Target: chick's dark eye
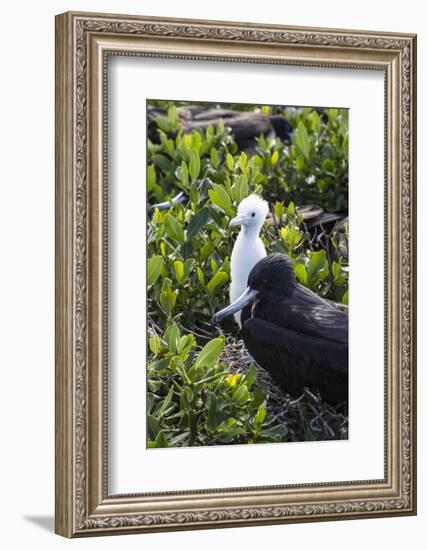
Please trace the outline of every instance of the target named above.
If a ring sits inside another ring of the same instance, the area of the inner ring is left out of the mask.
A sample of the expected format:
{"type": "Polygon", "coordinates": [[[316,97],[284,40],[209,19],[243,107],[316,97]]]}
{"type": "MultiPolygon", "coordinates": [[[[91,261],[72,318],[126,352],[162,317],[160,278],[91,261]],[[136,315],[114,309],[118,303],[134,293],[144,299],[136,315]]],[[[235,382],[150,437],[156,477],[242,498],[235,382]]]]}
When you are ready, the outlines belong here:
{"type": "Polygon", "coordinates": [[[255,212],[254,212],[250,215],[253,217],[255,217],[255,212]]]}

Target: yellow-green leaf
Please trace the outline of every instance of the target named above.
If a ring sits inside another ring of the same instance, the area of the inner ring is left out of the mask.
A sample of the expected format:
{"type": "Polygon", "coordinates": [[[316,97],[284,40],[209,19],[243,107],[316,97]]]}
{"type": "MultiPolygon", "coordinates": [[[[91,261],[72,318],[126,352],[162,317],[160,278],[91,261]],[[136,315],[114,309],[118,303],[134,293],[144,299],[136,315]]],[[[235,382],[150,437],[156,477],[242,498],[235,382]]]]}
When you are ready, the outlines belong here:
{"type": "Polygon", "coordinates": [[[162,256],[157,255],[151,257],[148,262],[147,269],[147,280],[149,286],[155,284],[161,272],[162,267],[163,263],[163,259],[162,256]]]}
{"type": "Polygon", "coordinates": [[[296,263],[294,267],[295,272],[296,276],[300,283],[304,285],[308,284],[307,283],[307,272],[304,265],[300,263],[296,263]]]}
{"type": "Polygon", "coordinates": [[[180,260],[176,260],[173,265],[174,265],[175,274],[178,282],[181,282],[184,276],[184,265],[182,261],[180,260]]]}
{"type": "Polygon", "coordinates": [[[168,118],[173,128],[177,127],[179,123],[179,118],[176,107],[173,103],[172,105],[169,106],[168,111],[168,118]]]}
{"type": "Polygon", "coordinates": [[[200,173],[200,157],[197,151],[191,149],[190,154],[190,161],[188,169],[193,182],[197,179],[200,173]]]}
{"type": "Polygon", "coordinates": [[[262,425],[266,417],[267,411],[265,406],[263,405],[261,405],[258,409],[256,414],[255,417],[255,421],[258,425],[262,425]]]}
{"type": "Polygon", "coordinates": [[[203,272],[200,267],[197,267],[196,270],[197,275],[199,282],[202,286],[205,286],[205,280],[203,272]]]}
{"type": "Polygon", "coordinates": [[[160,352],[161,348],[161,340],[159,336],[155,334],[154,334],[150,336],[149,342],[149,346],[152,353],[156,355],[160,352]]]}
{"type": "Polygon", "coordinates": [[[239,161],[239,165],[242,172],[244,171],[247,165],[248,159],[248,158],[245,152],[243,152],[240,154],[239,161]]]}
{"type": "Polygon", "coordinates": [[[344,294],[342,299],[342,303],[346,305],[348,305],[349,299],[349,294],[348,289],[344,294]]]}
{"type": "Polygon", "coordinates": [[[202,349],[198,355],[197,359],[195,363],[196,367],[213,367],[217,361],[223,349],[224,345],[224,339],[219,337],[212,340],[207,343],[202,349]]]}
{"type": "Polygon", "coordinates": [[[227,153],[226,158],[226,163],[229,170],[232,171],[234,167],[234,160],[233,156],[229,153],[227,153]]]}
{"type": "Polygon", "coordinates": [[[276,164],[279,158],[279,154],[277,150],[275,151],[274,151],[271,157],[271,164],[274,165],[276,164]]]}

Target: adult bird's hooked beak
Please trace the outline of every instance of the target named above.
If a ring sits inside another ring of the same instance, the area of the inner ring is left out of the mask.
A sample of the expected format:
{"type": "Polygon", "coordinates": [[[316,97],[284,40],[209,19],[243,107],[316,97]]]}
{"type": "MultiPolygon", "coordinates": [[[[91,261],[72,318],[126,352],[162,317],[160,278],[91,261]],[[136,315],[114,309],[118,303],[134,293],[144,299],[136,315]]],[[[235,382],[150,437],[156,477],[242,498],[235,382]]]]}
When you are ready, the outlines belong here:
{"type": "Polygon", "coordinates": [[[212,318],[212,324],[215,326],[219,324],[221,320],[241,310],[246,306],[254,302],[258,294],[258,291],[247,287],[245,291],[240,295],[238,299],[228,306],[215,314],[212,318]]]}
{"type": "Polygon", "coordinates": [[[241,214],[237,215],[237,216],[230,220],[229,225],[231,227],[235,227],[248,224],[249,218],[241,214]]]}

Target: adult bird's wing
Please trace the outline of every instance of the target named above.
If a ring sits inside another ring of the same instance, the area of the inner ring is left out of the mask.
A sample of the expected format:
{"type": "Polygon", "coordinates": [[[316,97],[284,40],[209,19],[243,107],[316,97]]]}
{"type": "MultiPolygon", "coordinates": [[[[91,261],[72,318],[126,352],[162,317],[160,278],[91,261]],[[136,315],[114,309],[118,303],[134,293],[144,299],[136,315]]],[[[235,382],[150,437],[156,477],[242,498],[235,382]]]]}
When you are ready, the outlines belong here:
{"type": "Polygon", "coordinates": [[[282,327],[300,333],[343,344],[348,344],[348,310],[334,303],[319,296],[307,288],[298,284],[290,296],[276,304],[271,301],[259,302],[256,307],[254,316],[262,318],[282,327]]]}
{"type": "Polygon", "coordinates": [[[246,321],[243,325],[242,331],[244,340],[249,352],[260,366],[269,372],[273,378],[284,390],[294,396],[300,395],[305,387],[318,388],[325,400],[332,402],[340,402],[348,400],[348,346],[342,343],[302,333],[279,326],[266,320],[254,317],[246,321]]]}
{"type": "Polygon", "coordinates": [[[348,343],[348,313],[342,310],[320,306],[314,306],[290,305],[282,317],[283,319],[281,326],[291,329],[299,333],[316,337],[325,340],[347,345],[348,343]]]}

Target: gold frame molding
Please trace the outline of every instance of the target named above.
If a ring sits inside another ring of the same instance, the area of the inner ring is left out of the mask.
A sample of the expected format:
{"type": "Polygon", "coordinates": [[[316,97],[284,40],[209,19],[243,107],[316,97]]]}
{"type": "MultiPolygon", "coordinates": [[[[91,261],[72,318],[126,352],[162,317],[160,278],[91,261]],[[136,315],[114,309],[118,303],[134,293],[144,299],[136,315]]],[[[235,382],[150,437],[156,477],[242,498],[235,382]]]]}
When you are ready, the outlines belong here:
{"type": "Polygon", "coordinates": [[[409,34],[305,28],[229,22],[187,20],[70,12],[56,16],[56,510],[56,532],[66,537],[342,519],[416,514],[416,257],[416,202],[415,187],[416,165],[416,35],[409,34]],[[106,251],[105,212],[106,196],[106,61],[109,55],[126,55],[281,64],[322,67],[366,68],[385,72],[385,180],[386,278],[385,451],[385,479],[288,486],[124,495],[107,494],[106,411],[106,251]]]}

